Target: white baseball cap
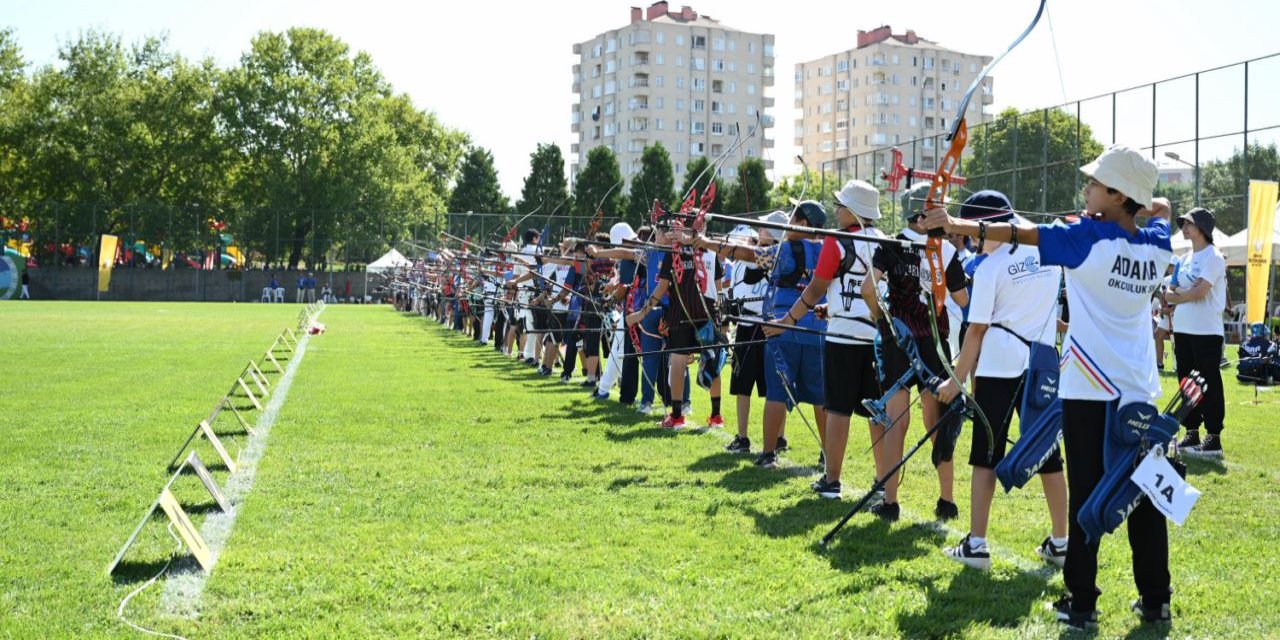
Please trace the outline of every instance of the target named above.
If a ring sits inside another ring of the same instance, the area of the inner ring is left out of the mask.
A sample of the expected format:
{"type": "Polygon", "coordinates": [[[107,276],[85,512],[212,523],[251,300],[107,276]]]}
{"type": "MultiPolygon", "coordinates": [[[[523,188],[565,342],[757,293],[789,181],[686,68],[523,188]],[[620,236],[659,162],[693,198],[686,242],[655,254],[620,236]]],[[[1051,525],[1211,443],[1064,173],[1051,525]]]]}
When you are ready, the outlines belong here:
{"type": "Polygon", "coordinates": [[[756,233],[755,228],[745,224],[739,224],[730,231],[728,235],[730,237],[735,237],[739,238],[752,239],[756,238],[756,233]]]}
{"type": "Polygon", "coordinates": [[[621,245],[624,240],[635,240],[639,238],[631,226],[627,223],[623,222],[619,222],[612,226],[609,233],[611,245],[621,245]]]}
{"type": "Polygon", "coordinates": [[[849,180],[840,191],[833,192],[836,201],[850,210],[862,219],[875,220],[881,217],[879,209],[879,191],[872,185],[862,180],[849,180]]]}
{"type": "Polygon", "coordinates": [[[1081,168],[1081,172],[1109,188],[1115,189],[1144,207],[1150,209],[1153,201],[1153,191],[1158,179],[1158,170],[1154,161],[1146,155],[1130,147],[1123,145],[1115,145],[1105,150],[1097,159],[1081,168]]]}
{"type": "MultiPolygon", "coordinates": [[[[759,220],[779,224],[789,224],[791,218],[781,210],[777,210],[768,214],[758,217],[759,220]]],[[[780,229],[766,228],[765,230],[772,236],[775,242],[781,242],[785,234],[784,230],[780,229]]]]}

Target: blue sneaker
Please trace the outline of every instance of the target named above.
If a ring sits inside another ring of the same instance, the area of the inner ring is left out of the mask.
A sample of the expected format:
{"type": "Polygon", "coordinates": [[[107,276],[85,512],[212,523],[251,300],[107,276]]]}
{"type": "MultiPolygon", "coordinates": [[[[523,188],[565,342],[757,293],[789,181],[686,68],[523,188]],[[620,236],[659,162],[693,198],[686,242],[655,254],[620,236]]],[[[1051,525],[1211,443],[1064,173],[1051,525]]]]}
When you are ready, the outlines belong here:
{"type": "Polygon", "coordinates": [[[591,397],[596,400],[607,400],[610,398],[610,394],[607,392],[601,392],[597,391],[592,393],[591,397]]]}

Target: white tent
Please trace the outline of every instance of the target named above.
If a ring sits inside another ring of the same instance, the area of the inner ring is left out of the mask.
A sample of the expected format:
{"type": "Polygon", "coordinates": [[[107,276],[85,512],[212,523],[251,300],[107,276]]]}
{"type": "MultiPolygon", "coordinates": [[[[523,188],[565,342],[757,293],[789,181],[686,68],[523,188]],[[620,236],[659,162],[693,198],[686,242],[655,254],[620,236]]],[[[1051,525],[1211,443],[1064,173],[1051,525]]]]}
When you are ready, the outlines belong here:
{"type": "MultiPolygon", "coordinates": [[[[1248,229],[1245,229],[1220,242],[1214,241],[1226,259],[1227,265],[1233,267],[1239,267],[1246,266],[1248,253],[1248,229]]],[[[1271,258],[1273,263],[1280,263],[1280,218],[1277,218],[1277,228],[1273,230],[1271,238],[1272,247],[1271,258]]]]}
{"type": "Polygon", "coordinates": [[[382,273],[393,270],[398,268],[411,266],[413,263],[394,248],[373,262],[367,265],[366,271],[370,273],[382,273]]]}

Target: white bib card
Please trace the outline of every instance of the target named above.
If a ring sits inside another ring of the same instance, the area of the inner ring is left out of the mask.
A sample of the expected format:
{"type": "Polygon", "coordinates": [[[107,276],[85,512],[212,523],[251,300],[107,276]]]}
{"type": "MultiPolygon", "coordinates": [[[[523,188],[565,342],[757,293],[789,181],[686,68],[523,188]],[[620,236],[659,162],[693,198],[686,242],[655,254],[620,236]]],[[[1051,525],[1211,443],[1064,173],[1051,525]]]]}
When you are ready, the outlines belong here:
{"type": "Polygon", "coordinates": [[[1131,479],[1149,498],[1155,507],[1168,518],[1181,527],[1192,508],[1200,497],[1201,492],[1184,481],[1168,461],[1158,446],[1149,452],[1135,471],[1131,479]]]}

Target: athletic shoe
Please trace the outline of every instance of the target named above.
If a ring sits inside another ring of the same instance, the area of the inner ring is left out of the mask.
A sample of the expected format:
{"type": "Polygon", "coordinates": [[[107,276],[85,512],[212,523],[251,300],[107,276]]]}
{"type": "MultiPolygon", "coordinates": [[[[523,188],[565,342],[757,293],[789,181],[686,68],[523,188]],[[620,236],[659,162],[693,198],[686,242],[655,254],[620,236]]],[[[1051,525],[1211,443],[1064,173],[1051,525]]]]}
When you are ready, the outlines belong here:
{"type": "Polygon", "coordinates": [[[779,452],[789,450],[789,445],[785,437],[780,435],[777,439],[775,450],[779,452]]]}
{"type": "Polygon", "coordinates": [[[552,375],[552,370],[548,368],[544,367],[540,367],[538,371],[538,375],[546,377],[552,375]]]}
{"type": "Polygon", "coordinates": [[[881,487],[874,490],[871,500],[872,503],[884,503],[886,494],[885,488],[881,487]]]}
{"type": "Polygon", "coordinates": [[[1221,443],[1220,436],[1213,434],[1207,434],[1199,447],[1197,447],[1183,452],[1192,457],[1211,458],[1217,459],[1223,457],[1223,451],[1221,443]]]}
{"type": "Polygon", "coordinates": [[[597,391],[592,393],[591,397],[596,400],[609,400],[610,396],[609,392],[603,392],[597,391]]]}
{"type": "Polygon", "coordinates": [[[724,420],[722,416],[716,415],[708,418],[707,425],[710,428],[722,428],[724,425],[724,420]]]}
{"type": "Polygon", "coordinates": [[[1067,545],[1058,546],[1053,543],[1051,537],[1047,537],[1037,549],[1037,555],[1046,562],[1055,565],[1060,569],[1064,567],[1067,551],[1067,545]]]}
{"type": "Polygon", "coordinates": [[[842,487],[839,481],[832,482],[827,480],[825,476],[812,484],[811,487],[813,491],[823,498],[840,500],[841,498],[842,487]]]}
{"type": "Polygon", "coordinates": [[[597,380],[587,379],[580,383],[580,386],[585,387],[593,387],[597,386],[598,382],[597,380]]]}
{"type": "Polygon", "coordinates": [[[530,366],[532,366],[536,364],[536,360],[534,358],[530,357],[523,360],[523,364],[530,366]]]}
{"type": "Polygon", "coordinates": [[[772,469],[778,466],[776,452],[761,452],[756,458],[754,462],[755,466],[765,469],[772,469]]]}
{"type": "Polygon", "coordinates": [[[1185,452],[1192,449],[1200,447],[1201,443],[1198,430],[1187,430],[1185,435],[1177,444],[1177,448],[1185,452]]]}
{"type": "Polygon", "coordinates": [[[638,407],[637,412],[643,415],[650,415],[653,413],[653,409],[652,404],[648,403],[643,403],[638,407]]]}
{"type": "Polygon", "coordinates": [[[692,406],[691,402],[685,402],[682,407],[682,415],[692,415],[692,406]]]}
{"type": "Polygon", "coordinates": [[[957,505],[955,503],[939,498],[936,504],[934,513],[939,520],[946,521],[957,518],[959,514],[957,505]]]}
{"type": "Polygon", "coordinates": [[[1098,611],[1080,612],[1075,610],[1072,606],[1072,600],[1070,596],[1065,596],[1054,603],[1050,606],[1055,612],[1057,621],[1071,629],[1081,631],[1097,628],[1098,611]]]}
{"type": "Polygon", "coordinates": [[[686,425],[685,419],[683,416],[675,417],[668,415],[662,420],[661,428],[666,429],[678,430],[683,429],[686,425]]]}
{"type": "Polygon", "coordinates": [[[731,443],[726,446],[725,450],[732,453],[750,453],[750,442],[749,438],[741,436],[735,436],[731,443]]]}
{"type": "Polygon", "coordinates": [[[1171,615],[1170,604],[1166,602],[1152,608],[1147,608],[1144,603],[1141,597],[1132,603],[1131,610],[1142,619],[1143,623],[1166,623],[1171,622],[1171,615]]]}
{"type": "Polygon", "coordinates": [[[560,380],[561,384],[569,384],[571,381],[571,376],[567,375],[561,375],[560,380]]]}
{"type": "Polygon", "coordinates": [[[889,522],[895,522],[899,520],[900,514],[900,508],[898,503],[881,502],[869,508],[868,511],[872,514],[880,518],[889,522]]]}
{"type": "Polygon", "coordinates": [[[970,533],[966,535],[957,546],[945,548],[943,552],[945,556],[971,568],[985,571],[991,568],[991,559],[988,547],[985,542],[980,545],[973,544],[970,533]]]}

